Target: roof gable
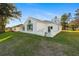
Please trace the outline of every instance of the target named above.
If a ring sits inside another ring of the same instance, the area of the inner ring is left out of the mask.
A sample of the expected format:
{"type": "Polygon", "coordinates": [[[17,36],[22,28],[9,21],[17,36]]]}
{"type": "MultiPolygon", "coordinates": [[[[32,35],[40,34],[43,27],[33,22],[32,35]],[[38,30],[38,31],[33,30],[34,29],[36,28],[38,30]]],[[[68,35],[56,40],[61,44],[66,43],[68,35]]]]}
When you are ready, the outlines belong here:
{"type": "Polygon", "coordinates": [[[53,23],[53,22],[45,20],[41,20],[33,17],[28,17],[26,21],[25,20],[25,24],[28,20],[33,20],[37,22],[48,23],[53,23]]]}

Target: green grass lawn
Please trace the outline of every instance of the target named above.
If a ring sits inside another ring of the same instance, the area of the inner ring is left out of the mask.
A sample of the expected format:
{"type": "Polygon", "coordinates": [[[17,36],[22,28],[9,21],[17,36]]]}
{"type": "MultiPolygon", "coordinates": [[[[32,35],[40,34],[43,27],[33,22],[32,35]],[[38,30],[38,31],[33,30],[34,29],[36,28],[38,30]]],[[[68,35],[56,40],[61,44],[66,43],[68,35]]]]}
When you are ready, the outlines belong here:
{"type": "Polygon", "coordinates": [[[23,33],[17,32],[9,32],[1,34],[0,35],[0,55],[6,56],[4,55],[8,56],[6,55],[11,56],[24,56],[28,55],[29,56],[33,56],[35,55],[38,56],[36,55],[41,56],[49,56],[47,55],[53,56],[57,56],[70,55],[79,56],[79,32],[62,32],[57,35],[56,36],[52,38],[44,37],[36,35],[23,33]]]}

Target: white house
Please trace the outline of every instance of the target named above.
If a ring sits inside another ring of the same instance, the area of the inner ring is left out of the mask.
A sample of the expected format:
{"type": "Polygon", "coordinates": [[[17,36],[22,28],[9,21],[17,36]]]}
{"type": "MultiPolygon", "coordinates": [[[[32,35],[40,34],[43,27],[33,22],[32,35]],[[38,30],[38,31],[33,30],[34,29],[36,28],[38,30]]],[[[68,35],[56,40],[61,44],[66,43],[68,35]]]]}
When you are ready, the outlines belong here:
{"type": "Polygon", "coordinates": [[[23,30],[21,30],[21,32],[28,33],[36,34],[39,35],[43,36],[52,37],[54,36],[61,31],[62,28],[60,22],[53,23],[52,21],[46,21],[45,19],[45,21],[37,19],[32,17],[28,17],[28,18],[23,25],[24,25],[23,30]]]}

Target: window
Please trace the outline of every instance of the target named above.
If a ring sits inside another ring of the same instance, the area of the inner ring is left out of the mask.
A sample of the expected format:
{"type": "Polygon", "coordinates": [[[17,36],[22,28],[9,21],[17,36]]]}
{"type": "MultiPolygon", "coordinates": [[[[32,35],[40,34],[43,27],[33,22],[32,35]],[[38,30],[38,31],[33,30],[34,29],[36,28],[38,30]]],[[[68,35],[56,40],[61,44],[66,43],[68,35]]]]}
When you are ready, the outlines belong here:
{"type": "Polygon", "coordinates": [[[31,23],[31,20],[27,21],[30,23],[31,23]]]}
{"type": "Polygon", "coordinates": [[[27,26],[27,30],[29,30],[33,31],[33,24],[28,24],[27,26]]]}

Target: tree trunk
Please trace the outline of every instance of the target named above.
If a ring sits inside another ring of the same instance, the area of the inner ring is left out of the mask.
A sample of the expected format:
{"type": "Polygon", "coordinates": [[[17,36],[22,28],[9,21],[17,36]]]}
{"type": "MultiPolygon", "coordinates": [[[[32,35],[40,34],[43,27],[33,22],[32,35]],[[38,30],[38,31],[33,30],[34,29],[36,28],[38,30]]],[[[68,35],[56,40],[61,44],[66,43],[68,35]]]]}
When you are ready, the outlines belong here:
{"type": "Polygon", "coordinates": [[[0,17],[0,33],[4,33],[5,31],[5,26],[4,21],[2,17],[0,17]]]}

